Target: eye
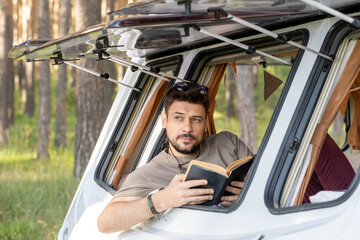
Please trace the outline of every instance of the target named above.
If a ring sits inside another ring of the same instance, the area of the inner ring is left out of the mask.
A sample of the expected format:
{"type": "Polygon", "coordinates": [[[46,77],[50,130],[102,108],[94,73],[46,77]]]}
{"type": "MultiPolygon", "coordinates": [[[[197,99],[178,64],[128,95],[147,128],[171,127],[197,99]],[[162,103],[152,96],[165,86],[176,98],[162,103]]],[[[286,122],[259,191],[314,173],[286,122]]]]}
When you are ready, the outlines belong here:
{"type": "Polygon", "coordinates": [[[201,119],[195,118],[191,120],[195,123],[200,123],[201,121],[201,119]]]}
{"type": "Polygon", "coordinates": [[[176,121],[177,120],[181,120],[183,118],[180,116],[175,116],[176,121]]]}

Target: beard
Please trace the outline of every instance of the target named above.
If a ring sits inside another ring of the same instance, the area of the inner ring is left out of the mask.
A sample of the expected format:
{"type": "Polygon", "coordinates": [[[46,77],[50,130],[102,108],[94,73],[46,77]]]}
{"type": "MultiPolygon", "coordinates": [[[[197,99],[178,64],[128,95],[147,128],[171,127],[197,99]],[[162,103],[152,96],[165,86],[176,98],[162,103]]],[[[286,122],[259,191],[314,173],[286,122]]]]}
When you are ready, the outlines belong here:
{"type": "Polygon", "coordinates": [[[200,146],[201,141],[194,137],[193,135],[189,134],[182,134],[184,135],[179,135],[174,142],[169,139],[170,144],[173,146],[176,151],[182,154],[189,155],[193,154],[197,152],[200,146]],[[195,140],[195,142],[191,144],[189,143],[184,143],[185,146],[181,146],[181,143],[177,143],[176,141],[182,137],[186,137],[195,140]]]}

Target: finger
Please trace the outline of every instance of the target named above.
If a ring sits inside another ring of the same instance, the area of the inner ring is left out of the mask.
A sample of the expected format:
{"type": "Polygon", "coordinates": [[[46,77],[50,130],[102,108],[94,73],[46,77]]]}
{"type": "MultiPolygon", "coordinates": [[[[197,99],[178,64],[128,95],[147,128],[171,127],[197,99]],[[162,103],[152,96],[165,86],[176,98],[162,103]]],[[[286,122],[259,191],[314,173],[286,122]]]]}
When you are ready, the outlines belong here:
{"type": "Polygon", "coordinates": [[[224,208],[230,207],[234,202],[222,201],[221,201],[219,205],[224,208]]]}
{"type": "Polygon", "coordinates": [[[207,181],[203,179],[198,179],[200,180],[193,180],[185,181],[184,183],[184,187],[188,188],[192,188],[194,187],[207,185],[208,182],[207,181]]]}
{"type": "Polygon", "coordinates": [[[244,182],[247,180],[248,176],[249,173],[248,172],[244,178],[244,182]]]}
{"type": "Polygon", "coordinates": [[[235,187],[242,188],[244,187],[245,182],[236,181],[232,181],[231,184],[231,185],[235,187]]]}
{"type": "Polygon", "coordinates": [[[188,204],[200,204],[213,199],[213,196],[211,195],[203,195],[201,196],[191,197],[187,199],[188,204]]]}
{"type": "Polygon", "coordinates": [[[233,195],[231,196],[223,196],[221,197],[221,201],[229,202],[233,202],[237,200],[239,196],[237,195],[233,195]]]}
{"type": "Polygon", "coordinates": [[[226,189],[226,191],[230,192],[236,195],[239,195],[241,193],[242,189],[242,188],[233,187],[229,186],[227,186],[226,189]]]}
{"type": "Polygon", "coordinates": [[[210,188],[196,188],[194,189],[190,189],[187,191],[187,195],[190,196],[195,196],[208,195],[212,195],[214,194],[214,190],[210,188]]]}
{"type": "Polygon", "coordinates": [[[174,181],[178,181],[179,182],[180,181],[184,181],[185,179],[185,174],[176,174],[173,179],[174,181]]]}

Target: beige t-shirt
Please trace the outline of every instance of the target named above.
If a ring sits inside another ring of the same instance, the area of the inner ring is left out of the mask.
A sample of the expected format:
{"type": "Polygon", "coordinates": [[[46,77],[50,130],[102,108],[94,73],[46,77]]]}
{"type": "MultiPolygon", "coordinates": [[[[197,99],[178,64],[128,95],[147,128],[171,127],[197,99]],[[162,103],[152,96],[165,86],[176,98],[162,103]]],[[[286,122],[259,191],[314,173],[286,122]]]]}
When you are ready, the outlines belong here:
{"type": "MultiPolygon", "coordinates": [[[[142,197],[157,189],[166,187],[171,181],[175,175],[181,173],[176,160],[173,156],[163,151],[162,151],[147,164],[137,169],[128,176],[120,190],[116,193],[114,197],[142,197]]],[[[253,154],[251,152],[248,148],[237,136],[229,132],[221,132],[215,135],[204,137],[203,141],[200,146],[200,154],[196,159],[200,161],[208,162],[216,164],[225,168],[233,161],[253,154]]],[[[184,158],[178,158],[179,162],[187,164],[182,165],[184,169],[187,169],[189,163],[194,157],[186,157],[184,158]]]]}

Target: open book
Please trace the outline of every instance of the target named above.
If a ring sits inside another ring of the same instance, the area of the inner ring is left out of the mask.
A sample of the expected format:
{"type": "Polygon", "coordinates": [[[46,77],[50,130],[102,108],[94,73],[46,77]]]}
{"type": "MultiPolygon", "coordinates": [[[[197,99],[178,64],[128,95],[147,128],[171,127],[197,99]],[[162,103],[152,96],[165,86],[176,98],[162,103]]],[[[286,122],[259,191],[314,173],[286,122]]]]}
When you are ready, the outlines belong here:
{"type": "Polygon", "coordinates": [[[208,206],[217,205],[220,201],[221,197],[225,192],[226,186],[230,184],[233,181],[243,181],[249,170],[253,162],[254,156],[247,156],[231,163],[226,169],[222,167],[215,164],[194,160],[191,161],[185,175],[185,181],[189,180],[204,179],[208,180],[208,184],[200,187],[205,188],[212,188],[214,191],[213,199],[202,204],[203,205],[208,206]]]}

